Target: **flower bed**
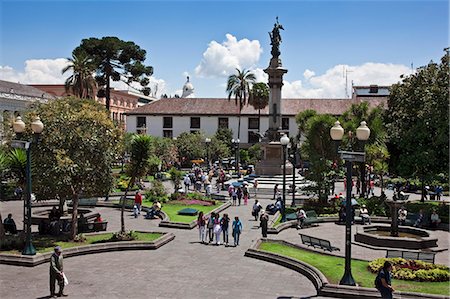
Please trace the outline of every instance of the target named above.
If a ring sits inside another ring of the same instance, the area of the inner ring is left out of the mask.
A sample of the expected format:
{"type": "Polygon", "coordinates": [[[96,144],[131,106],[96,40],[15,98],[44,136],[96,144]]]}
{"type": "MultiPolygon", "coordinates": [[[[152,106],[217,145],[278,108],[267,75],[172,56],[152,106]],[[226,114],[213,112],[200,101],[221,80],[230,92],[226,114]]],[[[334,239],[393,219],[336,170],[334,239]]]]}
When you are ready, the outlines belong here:
{"type": "Polygon", "coordinates": [[[434,264],[421,261],[417,260],[408,260],[401,258],[379,258],[369,263],[368,268],[373,273],[378,273],[383,266],[385,261],[387,260],[391,262],[393,266],[392,275],[393,278],[403,280],[413,280],[417,281],[438,282],[449,281],[450,277],[449,267],[442,265],[434,264]]]}

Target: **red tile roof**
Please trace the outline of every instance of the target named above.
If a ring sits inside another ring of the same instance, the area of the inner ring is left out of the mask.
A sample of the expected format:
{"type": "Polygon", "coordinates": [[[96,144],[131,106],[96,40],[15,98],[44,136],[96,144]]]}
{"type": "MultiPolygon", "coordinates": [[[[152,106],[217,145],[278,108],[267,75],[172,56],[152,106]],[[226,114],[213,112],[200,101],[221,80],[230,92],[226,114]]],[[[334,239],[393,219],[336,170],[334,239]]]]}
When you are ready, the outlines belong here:
{"type": "MultiPolygon", "coordinates": [[[[137,108],[127,112],[127,115],[231,115],[239,115],[239,110],[233,99],[229,101],[225,98],[164,98],[159,100],[137,108]]],[[[320,114],[327,114],[339,115],[346,111],[353,103],[359,103],[363,100],[358,99],[283,99],[281,103],[281,115],[294,116],[300,112],[309,109],[315,110],[320,114]]],[[[378,97],[369,99],[364,98],[364,101],[368,101],[370,106],[374,107],[387,102],[387,98],[382,98],[378,97]]],[[[257,115],[259,112],[249,105],[243,107],[241,115],[257,115]]],[[[268,107],[261,110],[261,115],[268,115],[269,111],[268,107]]]]}

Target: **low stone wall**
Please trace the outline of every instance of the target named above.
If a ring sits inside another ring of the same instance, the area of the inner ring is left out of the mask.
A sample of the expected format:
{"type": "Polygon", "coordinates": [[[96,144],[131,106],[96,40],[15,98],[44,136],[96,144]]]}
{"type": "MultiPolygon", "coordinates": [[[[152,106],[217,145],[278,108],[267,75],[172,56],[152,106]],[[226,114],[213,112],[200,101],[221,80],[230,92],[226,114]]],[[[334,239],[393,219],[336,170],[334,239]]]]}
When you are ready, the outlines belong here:
{"type": "MultiPolygon", "coordinates": [[[[261,239],[257,239],[253,244],[245,253],[245,256],[250,257],[277,264],[289,268],[302,274],[308,278],[312,282],[316,289],[319,296],[354,299],[367,298],[381,298],[379,291],[374,288],[368,288],[356,286],[351,286],[330,284],[325,276],[316,268],[304,262],[300,261],[281,255],[260,250],[259,249],[260,243],[265,242],[261,239]]],[[[449,296],[407,292],[394,292],[394,298],[403,299],[446,299],[450,298],[449,296]]],[[[308,250],[301,246],[287,242],[283,240],[272,240],[270,239],[266,241],[280,243],[289,246],[295,247],[304,250],[308,250]]]]}
{"type": "MultiPolygon", "coordinates": [[[[64,249],[63,252],[64,258],[81,255],[113,251],[132,250],[155,250],[176,238],[175,235],[171,233],[162,233],[163,235],[155,241],[127,241],[109,242],[75,247],[64,249]]],[[[49,252],[41,254],[39,253],[33,256],[6,254],[0,254],[0,264],[7,264],[11,265],[33,267],[49,261],[53,252],[49,252]]],[[[84,235],[94,235],[103,234],[105,233],[90,233],[84,235]]],[[[143,233],[152,233],[154,232],[137,231],[143,233]]]]}

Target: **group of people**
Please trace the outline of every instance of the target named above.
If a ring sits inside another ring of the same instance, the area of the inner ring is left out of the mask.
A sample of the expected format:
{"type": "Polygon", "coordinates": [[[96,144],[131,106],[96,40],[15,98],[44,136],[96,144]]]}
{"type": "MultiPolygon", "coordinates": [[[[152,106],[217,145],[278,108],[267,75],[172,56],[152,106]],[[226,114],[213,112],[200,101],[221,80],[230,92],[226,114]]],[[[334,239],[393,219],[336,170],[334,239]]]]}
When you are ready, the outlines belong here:
{"type": "MultiPolygon", "coordinates": [[[[213,167],[208,171],[203,171],[199,166],[194,166],[191,172],[185,175],[183,182],[185,189],[183,190],[178,190],[183,192],[188,193],[192,185],[193,190],[198,192],[202,192],[202,187],[206,194],[206,196],[210,196],[212,193],[212,187],[211,182],[215,171],[213,167]]],[[[225,182],[225,179],[222,180],[225,182]]],[[[222,176],[224,177],[224,173],[222,176]]]]}
{"type": "Polygon", "coordinates": [[[234,206],[238,205],[240,206],[243,198],[243,202],[246,206],[250,197],[248,186],[247,184],[243,184],[242,186],[236,186],[236,187],[231,184],[230,184],[228,188],[228,193],[231,199],[232,199],[232,203],[234,206]]]}
{"type": "Polygon", "coordinates": [[[225,212],[221,218],[219,213],[212,213],[208,219],[203,212],[200,212],[197,219],[197,223],[199,231],[199,239],[202,244],[207,244],[214,243],[217,245],[221,245],[221,235],[223,235],[223,242],[222,242],[225,246],[229,246],[229,238],[230,224],[234,243],[234,246],[238,246],[239,244],[240,235],[242,232],[243,227],[239,217],[235,216],[233,222],[225,212]]]}

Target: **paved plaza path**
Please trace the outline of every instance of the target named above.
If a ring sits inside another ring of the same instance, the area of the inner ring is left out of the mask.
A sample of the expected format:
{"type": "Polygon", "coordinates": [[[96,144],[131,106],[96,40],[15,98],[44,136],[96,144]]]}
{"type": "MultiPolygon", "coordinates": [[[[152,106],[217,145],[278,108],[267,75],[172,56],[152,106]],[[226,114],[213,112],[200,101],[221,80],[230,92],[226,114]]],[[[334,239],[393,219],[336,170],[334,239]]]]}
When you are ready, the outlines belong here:
{"type": "MultiPolygon", "coordinates": [[[[177,236],[173,241],[156,250],[112,252],[67,258],[63,263],[70,282],[66,289],[71,298],[118,298],[122,297],[135,298],[318,298],[314,286],[307,278],[292,270],[270,263],[244,257],[245,250],[251,246],[252,242],[261,237],[261,232],[251,215],[252,199],[247,206],[233,206],[224,211],[232,217],[239,216],[243,222],[244,230],[241,236],[241,246],[235,247],[203,245],[198,242],[198,229],[184,230],[157,227],[159,220],[145,220],[142,216],[136,219],[126,212],[126,229],[171,232],[177,236]]],[[[0,265],[0,298],[44,298],[49,294],[48,279],[48,263],[31,268],[0,265]]],[[[330,223],[323,223],[318,226],[301,230],[303,234],[316,235],[330,240],[332,245],[342,248],[337,254],[344,256],[344,227],[330,223]]],[[[118,231],[120,227],[120,210],[112,208],[95,208],[108,223],[108,231],[118,231]]],[[[22,203],[17,201],[0,203],[0,210],[3,215],[10,212],[14,214],[19,227],[21,222],[22,203]]],[[[353,257],[364,259],[371,259],[384,256],[385,251],[378,251],[352,245],[353,257]]],[[[268,235],[272,238],[282,239],[295,243],[300,243],[297,229],[288,229],[277,235],[268,235]]],[[[438,247],[448,248],[448,232],[436,231],[431,233],[439,238],[438,247]]],[[[448,251],[437,254],[437,263],[449,264],[448,251]]],[[[264,208],[272,200],[262,199],[264,208]]],[[[352,232],[362,226],[355,225],[352,232]]]]}

